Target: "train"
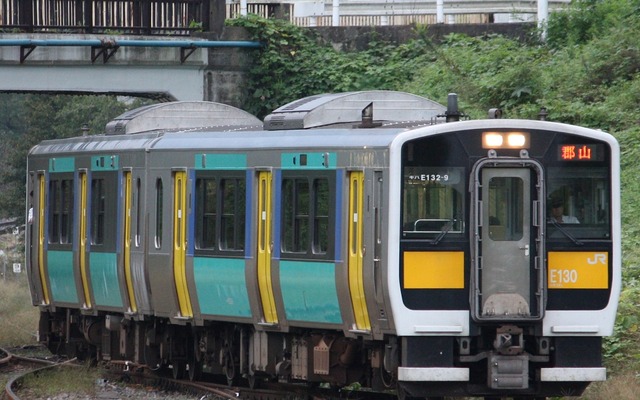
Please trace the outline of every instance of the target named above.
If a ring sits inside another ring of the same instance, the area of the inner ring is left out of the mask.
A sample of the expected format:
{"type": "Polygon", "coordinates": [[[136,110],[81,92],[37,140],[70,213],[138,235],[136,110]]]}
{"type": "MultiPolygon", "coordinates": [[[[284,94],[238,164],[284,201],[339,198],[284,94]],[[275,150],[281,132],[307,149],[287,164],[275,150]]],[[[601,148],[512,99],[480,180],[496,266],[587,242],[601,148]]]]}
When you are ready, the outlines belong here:
{"type": "Polygon", "coordinates": [[[620,150],[614,136],[601,131],[547,120],[503,119],[499,109],[490,110],[486,119],[470,119],[459,110],[456,94],[450,94],[446,106],[415,94],[375,90],[310,96],[282,106],[261,120],[242,110],[214,102],[171,102],[147,106],[125,113],[107,124],[104,133],[44,141],[31,149],[27,157],[26,262],[32,301],[40,310],[39,340],[55,353],[73,357],[98,359],[187,379],[219,379],[228,384],[295,384],[328,387],[358,387],[371,392],[396,393],[399,399],[455,397],[536,398],[581,394],[590,382],[606,380],[602,348],[603,337],[612,335],[621,287],[620,150]]]}

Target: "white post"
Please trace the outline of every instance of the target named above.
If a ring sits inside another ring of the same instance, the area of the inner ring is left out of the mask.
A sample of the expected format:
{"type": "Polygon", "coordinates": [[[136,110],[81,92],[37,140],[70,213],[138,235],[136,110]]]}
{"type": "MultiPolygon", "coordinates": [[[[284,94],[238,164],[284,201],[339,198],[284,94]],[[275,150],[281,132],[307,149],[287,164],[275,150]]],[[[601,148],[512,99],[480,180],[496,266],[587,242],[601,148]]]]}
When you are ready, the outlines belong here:
{"type": "Polygon", "coordinates": [[[386,15],[382,15],[381,18],[381,26],[387,26],[389,24],[388,21],[388,16],[386,15]]]}
{"type": "Polygon", "coordinates": [[[333,10],[332,17],[332,26],[340,26],[340,14],[339,10],[340,6],[340,0],[333,0],[333,5],[332,12],[333,10]]]}
{"type": "Polygon", "coordinates": [[[438,24],[442,24],[445,22],[444,15],[444,0],[437,0],[436,3],[436,21],[438,24]]]}
{"type": "Polygon", "coordinates": [[[309,17],[309,27],[317,27],[317,17],[314,15],[309,17]]]}
{"type": "Polygon", "coordinates": [[[240,0],[240,12],[241,16],[247,16],[247,0],[240,0]]]}
{"type": "Polygon", "coordinates": [[[548,0],[538,0],[537,3],[538,8],[537,21],[537,26],[541,31],[542,39],[545,40],[546,38],[546,24],[548,17],[548,0]]]}

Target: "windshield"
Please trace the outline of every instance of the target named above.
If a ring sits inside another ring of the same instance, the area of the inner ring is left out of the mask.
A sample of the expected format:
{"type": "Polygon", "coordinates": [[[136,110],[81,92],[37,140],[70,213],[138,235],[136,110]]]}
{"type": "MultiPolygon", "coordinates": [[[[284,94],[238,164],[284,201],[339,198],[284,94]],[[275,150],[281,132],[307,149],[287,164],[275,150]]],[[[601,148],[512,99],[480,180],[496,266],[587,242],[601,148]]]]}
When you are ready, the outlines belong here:
{"type": "Polygon", "coordinates": [[[563,229],[571,235],[578,239],[599,238],[608,238],[610,229],[610,207],[608,175],[606,167],[582,167],[578,168],[548,168],[547,213],[547,226],[549,237],[554,239],[567,237],[562,231],[563,229]]]}
{"type": "Polygon", "coordinates": [[[406,167],[404,171],[403,200],[403,237],[425,237],[432,238],[436,237],[444,232],[450,235],[463,233],[463,195],[464,191],[463,168],[445,167],[406,167]]]}

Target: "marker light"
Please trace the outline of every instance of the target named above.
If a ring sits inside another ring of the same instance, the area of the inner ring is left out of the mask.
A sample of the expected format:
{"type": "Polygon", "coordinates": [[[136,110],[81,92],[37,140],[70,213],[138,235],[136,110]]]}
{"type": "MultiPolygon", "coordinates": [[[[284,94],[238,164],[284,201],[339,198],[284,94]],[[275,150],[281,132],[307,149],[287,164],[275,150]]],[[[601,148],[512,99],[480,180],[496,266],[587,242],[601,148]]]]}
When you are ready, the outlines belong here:
{"type": "Polygon", "coordinates": [[[509,133],[507,137],[507,143],[509,147],[521,148],[525,146],[526,142],[526,140],[525,135],[519,132],[514,132],[516,133],[509,133]]]}
{"type": "Polygon", "coordinates": [[[529,132],[483,132],[483,148],[488,149],[524,149],[529,148],[529,132]]]}
{"type": "Polygon", "coordinates": [[[489,132],[487,132],[483,134],[483,148],[498,148],[502,147],[503,142],[503,138],[501,134],[497,133],[489,132]]]}

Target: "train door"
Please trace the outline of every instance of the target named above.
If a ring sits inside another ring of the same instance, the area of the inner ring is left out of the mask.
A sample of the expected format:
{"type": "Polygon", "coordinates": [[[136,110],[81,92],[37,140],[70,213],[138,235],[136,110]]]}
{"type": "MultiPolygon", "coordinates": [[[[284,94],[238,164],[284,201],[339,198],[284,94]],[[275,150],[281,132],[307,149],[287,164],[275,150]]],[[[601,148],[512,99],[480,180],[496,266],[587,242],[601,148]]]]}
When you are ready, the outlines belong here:
{"type": "Polygon", "coordinates": [[[88,214],[87,210],[88,206],[88,182],[87,171],[83,169],[79,173],[80,197],[79,233],[79,247],[78,251],[79,263],[79,267],[83,290],[84,300],[83,309],[92,309],[92,303],[90,293],[87,259],[87,226],[88,214]]]}
{"type": "Polygon", "coordinates": [[[173,213],[173,269],[175,288],[177,296],[180,316],[184,318],[191,318],[193,315],[187,283],[186,268],[186,254],[187,242],[186,231],[187,209],[186,193],[187,191],[187,176],[186,171],[175,171],[173,176],[174,190],[173,202],[174,206],[173,213]]]}
{"type": "Polygon", "coordinates": [[[533,161],[516,164],[492,160],[488,162],[481,162],[475,167],[474,214],[474,272],[474,319],[479,320],[533,320],[543,318],[543,269],[541,263],[543,253],[541,199],[543,199],[542,168],[533,161]]]}
{"type": "Polygon", "coordinates": [[[45,268],[45,261],[44,257],[45,251],[45,212],[46,202],[45,191],[46,185],[44,173],[39,173],[37,182],[38,188],[37,196],[38,194],[37,210],[31,210],[28,212],[38,214],[29,216],[35,218],[36,218],[35,222],[37,227],[37,262],[43,297],[42,304],[46,305],[50,305],[50,299],[46,273],[45,268]]]}
{"type": "Polygon", "coordinates": [[[124,189],[124,215],[123,248],[124,252],[123,257],[123,269],[129,302],[128,308],[130,312],[137,313],[137,308],[134,291],[134,286],[131,265],[131,220],[132,198],[132,180],[131,171],[125,171],[123,175],[124,189]]]}
{"type": "Polygon", "coordinates": [[[277,324],[278,320],[271,276],[271,224],[272,220],[271,205],[272,173],[267,171],[263,171],[258,173],[258,247],[257,251],[258,255],[258,263],[257,267],[259,288],[264,318],[264,322],[268,324],[277,324]]]}
{"type": "Polygon", "coordinates": [[[348,252],[349,256],[348,264],[349,288],[356,325],[356,329],[360,331],[370,331],[371,328],[364,290],[363,265],[364,252],[363,243],[363,208],[364,186],[364,173],[359,171],[350,173],[349,184],[349,248],[348,252]]]}

